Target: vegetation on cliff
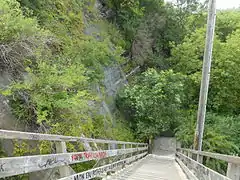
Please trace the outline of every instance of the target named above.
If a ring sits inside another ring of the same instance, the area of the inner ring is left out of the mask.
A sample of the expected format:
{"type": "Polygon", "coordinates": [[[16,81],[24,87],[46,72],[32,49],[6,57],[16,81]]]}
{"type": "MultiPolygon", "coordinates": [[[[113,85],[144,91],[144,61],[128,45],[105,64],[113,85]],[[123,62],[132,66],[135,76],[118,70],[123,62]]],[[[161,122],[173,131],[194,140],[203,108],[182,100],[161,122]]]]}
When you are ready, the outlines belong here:
{"type": "MultiPolygon", "coordinates": [[[[83,31],[89,26],[94,26],[95,24],[106,23],[103,19],[99,18],[96,11],[93,7],[94,2],[80,1],[29,1],[1,0],[1,45],[2,49],[1,54],[2,71],[6,71],[12,75],[13,81],[9,88],[2,90],[2,94],[9,97],[12,111],[18,120],[32,128],[39,128],[53,133],[80,136],[83,134],[89,137],[113,138],[116,139],[111,125],[110,118],[105,118],[99,114],[100,105],[104,99],[100,97],[96,89],[92,88],[97,84],[100,84],[101,93],[105,93],[102,82],[103,76],[103,70],[105,66],[109,66],[114,63],[118,63],[124,61],[121,56],[122,48],[111,41],[112,35],[106,32],[102,33],[100,28],[98,32],[93,31],[89,36],[83,31]],[[97,134],[95,126],[99,128],[97,134]],[[114,50],[110,48],[114,45],[114,50]],[[104,127],[109,129],[104,131],[104,127]]],[[[132,135],[119,137],[129,137],[131,140],[132,135]]],[[[115,31],[115,36],[119,32],[115,31]]]]}
{"type": "MultiPolygon", "coordinates": [[[[105,98],[105,88],[103,83],[104,75],[103,71],[105,67],[121,63],[125,61],[121,56],[123,52],[123,47],[121,47],[121,36],[116,28],[104,19],[100,17],[98,11],[94,7],[95,1],[49,0],[44,1],[40,0],[33,1],[23,0],[0,0],[0,45],[1,49],[0,54],[0,64],[1,72],[5,72],[9,74],[12,79],[12,83],[7,87],[1,89],[1,94],[8,97],[11,109],[18,122],[25,126],[27,130],[44,133],[49,133],[76,136],[81,136],[130,141],[134,141],[133,133],[119,114],[117,110],[110,115],[108,112],[102,113],[100,109],[105,98]],[[103,31],[104,27],[111,27],[111,30],[103,31]]],[[[19,156],[33,153],[25,142],[16,142],[13,154],[19,156]]],[[[41,142],[38,149],[34,150],[43,153],[54,152],[50,143],[45,142],[41,142]]],[[[81,165],[74,169],[83,169],[88,167],[88,163],[85,167],[81,165]]],[[[68,145],[69,151],[78,146],[68,145]]],[[[78,150],[83,150],[83,147],[79,145],[78,150]]],[[[20,176],[16,178],[24,179],[25,176],[20,176]]]]}

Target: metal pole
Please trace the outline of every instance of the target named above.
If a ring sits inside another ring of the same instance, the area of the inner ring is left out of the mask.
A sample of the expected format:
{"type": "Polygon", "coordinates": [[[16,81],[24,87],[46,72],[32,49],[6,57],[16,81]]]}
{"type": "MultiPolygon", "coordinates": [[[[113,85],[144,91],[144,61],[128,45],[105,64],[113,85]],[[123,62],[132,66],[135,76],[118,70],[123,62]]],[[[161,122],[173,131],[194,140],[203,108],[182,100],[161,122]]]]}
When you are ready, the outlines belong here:
{"type": "Polygon", "coordinates": [[[216,16],[216,0],[210,0],[209,3],[207,27],[207,28],[204,57],[203,64],[202,73],[202,77],[200,93],[198,110],[197,123],[194,141],[194,148],[197,150],[201,151],[202,149],[202,142],[204,130],[205,116],[206,112],[206,108],[208,92],[210,75],[211,66],[212,52],[213,47],[214,35],[216,16]]]}

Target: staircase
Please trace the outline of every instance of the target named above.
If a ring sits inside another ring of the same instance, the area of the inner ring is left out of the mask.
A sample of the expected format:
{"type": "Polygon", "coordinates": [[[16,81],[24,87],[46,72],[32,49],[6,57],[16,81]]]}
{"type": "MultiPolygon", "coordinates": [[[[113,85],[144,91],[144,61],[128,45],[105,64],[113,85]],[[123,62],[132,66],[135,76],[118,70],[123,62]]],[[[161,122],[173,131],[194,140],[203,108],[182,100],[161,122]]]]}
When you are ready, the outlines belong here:
{"type": "Polygon", "coordinates": [[[186,180],[188,179],[180,167],[179,167],[174,158],[165,157],[163,156],[147,155],[146,157],[139,161],[131,167],[125,169],[124,171],[113,176],[109,179],[116,180],[186,180]]]}
{"type": "Polygon", "coordinates": [[[5,178],[23,174],[29,173],[29,178],[35,180],[39,179],[44,180],[53,180],[57,179],[64,180],[83,180],[92,179],[97,177],[101,179],[124,180],[200,180],[240,180],[240,157],[207,152],[201,152],[188,149],[183,149],[177,146],[175,138],[158,138],[154,140],[153,154],[148,154],[148,145],[144,143],[127,142],[110,140],[97,139],[47,134],[34,133],[4,130],[0,130],[0,138],[14,140],[37,141],[49,141],[55,144],[56,150],[54,154],[40,155],[33,155],[17,157],[8,157],[0,158],[0,178],[5,178]],[[224,161],[228,167],[225,173],[221,174],[205,166],[205,159],[212,159],[224,161]],[[76,172],[70,167],[74,164],[82,163],[95,160],[95,165],[86,171],[82,172],[76,172]],[[86,150],[75,152],[67,152],[66,143],[80,143],[90,145],[86,150]]]}

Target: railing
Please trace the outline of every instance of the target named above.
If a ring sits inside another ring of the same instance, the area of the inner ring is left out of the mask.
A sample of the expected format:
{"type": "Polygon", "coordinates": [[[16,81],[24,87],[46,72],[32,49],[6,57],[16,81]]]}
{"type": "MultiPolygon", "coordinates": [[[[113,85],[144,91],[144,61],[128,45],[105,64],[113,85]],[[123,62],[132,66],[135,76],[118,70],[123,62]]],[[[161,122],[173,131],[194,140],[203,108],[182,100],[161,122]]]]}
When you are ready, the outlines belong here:
{"type": "Polygon", "coordinates": [[[79,179],[91,179],[99,176],[107,172],[112,171],[123,166],[143,157],[147,154],[148,149],[147,144],[143,143],[138,143],[118,141],[98,139],[87,138],[67,136],[47,134],[31,133],[15,131],[0,130],[0,139],[6,139],[40,141],[51,141],[55,144],[56,150],[56,154],[38,155],[26,156],[14,157],[0,158],[0,178],[8,177],[32,172],[40,171],[57,167],[59,169],[60,177],[65,180],[70,179],[78,180],[79,179]],[[69,169],[69,165],[74,164],[85,162],[93,160],[107,159],[110,158],[114,158],[115,162],[110,161],[110,163],[101,167],[96,168],[83,172],[71,175],[69,169]],[[96,147],[98,143],[101,150],[97,149],[96,151],[90,150],[78,152],[67,152],[66,142],[78,142],[87,144],[94,143],[96,147]]]}
{"type": "Polygon", "coordinates": [[[201,180],[240,180],[240,157],[221,154],[201,151],[192,150],[188,149],[178,148],[177,151],[176,155],[176,159],[182,167],[185,170],[186,173],[190,173],[190,175],[189,176],[193,177],[194,180],[194,176],[201,180]],[[221,160],[229,164],[227,169],[226,176],[219,173],[203,165],[203,157],[210,158],[218,160],[221,160]],[[186,171],[189,170],[191,172],[186,172],[186,171]]]}

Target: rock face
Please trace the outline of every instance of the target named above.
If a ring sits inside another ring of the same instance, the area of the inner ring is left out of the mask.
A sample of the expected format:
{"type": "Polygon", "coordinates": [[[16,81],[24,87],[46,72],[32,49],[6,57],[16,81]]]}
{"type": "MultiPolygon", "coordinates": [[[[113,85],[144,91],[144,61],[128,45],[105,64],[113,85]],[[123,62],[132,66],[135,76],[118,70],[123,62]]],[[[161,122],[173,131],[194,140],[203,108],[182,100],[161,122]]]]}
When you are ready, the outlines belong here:
{"type": "Polygon", "coordinates": [[[175,156],[176,149],[177,147],[177,143],[176,138],[170,137],[156,137],[158,138],[154,139],[153,144],[153,154],[163,156],[167,156],[171,157],[175,156]]]}
{"type": "Polygon", "coordinates": [[[113,127],[115,126],[116,122],[112,115],[116,109],[115,100],[116,95],[119,89],[124,86],[127,82],[125,77],[126,77],[121,68],[119,65],[115,64],[114,66],[106,67],[104,70],[104,79],[105,93],[105,97],[106,97],[104,101],[102,101],[102,105],[100,111],[100,113],[104,115],[105,117],[107,116],[111,118],[112,123],[113,127]]]}
{"type": "Polygon", "coordinates": [[[107,95],[110,96],[115,96],[119,88],[126,83],[127,83],[125,79],[125,75],[122,70],[120,66],[116,64],[116,65],[109,67],[105,68],[104,73],[104,83],[106,90],[107,95]]]}
{"type": "MultiPolygon", "coordinates": [[[[12,130],[17,128],[16,122],[15,122],[14,118],[11,113],[7,98],[6,98],[1,95],[0,96],[0,128],[3,129],[10,129],[12,130]]],[[[3,89],[9,85],[11,81],[10,82],[10,78],[11,78],[9,74],[5,72],[0,72],[0,88],[3,89]]]]}
{"type": "MultiPolygon", "coordinates": [[[[113,58],[111,66],[106,67],[102,67],[104,72],[104,75],[103,84],[105,88],[105,92],[104,96],[100,90],[100,85],[95,85],[96,90],[98,93],[100,97],[107,97],[102,102],[100,109],[100,114],[104,115],[106,117],[110,117],[113,123],[113,125],[115,124],[114,119],[113,117],[112,119],[112,114],[115,110],[116,109],[115,102],[115,97],[117,93],[117,91],[127,83],[126,78],[126,76],[121,67],[116,61],[115,63],[113,58]]],[[[92,24],[88,22],[88,19],[86,15],[84,15],[84,23],[86,24],[86,28],[84,29],[84,33],[87,35],[92,36],[99,40],[101,40],[101,36],[96,36],[96,34],[101,34],[102,30],[101,27],[96,24],[92,24]]],[[[100,0],[96,0],[95,3],[95,9],[98,10],[98,14],[100,18],[105,18],[107,17],[106,12],[107,14],[109,13],[105,7],[102,5],[105,3],[100,0]]],[[[109,44],[110,49],[114,51],[114,49],[115,49],[113,44],[109,44]]]]}
{"type": "MultiPolygon", "coordinates": [[[[119,65],[116,64],[113,66],[105,68],[104,73],[104,83],[106,96],[107,98],[110,97],[114,98],[116,95],[119,89],[125,85],[126,84],[127,84],[126,78],[125,78],[126,76],[119,65]]],[[[113,112],[115,108],[115,105],[113,100],[112,102],[108,102],[108,105],[110,112],[113,112]]]]}

